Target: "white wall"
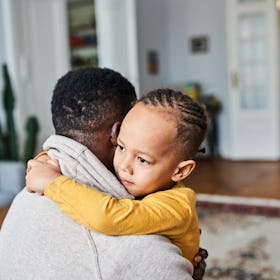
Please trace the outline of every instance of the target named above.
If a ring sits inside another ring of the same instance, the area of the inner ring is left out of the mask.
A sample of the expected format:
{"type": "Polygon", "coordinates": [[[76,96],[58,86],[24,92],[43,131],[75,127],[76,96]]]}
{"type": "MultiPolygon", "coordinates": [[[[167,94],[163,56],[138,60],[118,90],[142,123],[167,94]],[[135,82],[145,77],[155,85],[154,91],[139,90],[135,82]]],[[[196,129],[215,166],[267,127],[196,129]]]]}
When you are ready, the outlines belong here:
{"type": "Polygon", "coordinates": [[[137,2],[137,22],[138,44],[139,73],[140,89],[140,93],[142,94],[147,91],[167,84],[168,62],[167,46],[168,38],[168,22],[167,17],[168,13],[167,0],[142,0],[137,2]],[[149,74],[147,68],[147,51],[154,50],[158,52],[159,60],[159,70],[158,74],[149,74]]]}
{"type": "Polygon", "coordinates": [[[218,0],[173,0],[168,2],[169,20],[169,28],[167,32],[169,36],[168,45],[169,54],[168,71],[169,83],[179,84],[189,81],[196,81],[201,84],[203,93],[215,95],[220,99],[224,107],[222,112],[219,116],[220,142],[219,148],[222,155],[225,155],[229,141],[228,137],[229,119],[227,106],[228,102],[227,90],[226,61],[226,37],[225,14],[225,2],[218,0]],[[199,35],[207,35],[209,38],[209,51],[204,54],[194,54],[190,52],[189,43],[190,37],[199,35]]]}
{"type": "Polygon", "coordinates": [[[224,109],[219,116],[220,136],[220,151],[222,155],[226,153],[228,140],[228,112],[227,107],[228,99],[227,95],[226,56],[226,38],[225,15],[225,1],[215,0],[142,0],[137,2],[137,15],[138,37],[140,85],[140,89],[142,93],[150,89],[162,86],[183,85],[189,81],[196,81],[201,84],[203,93],[212,94],[216,96],[222,101],[224,109]],[[208,35],[210,42],[210,47],[208,52],[204,54],[191,54],[189,47],[189,38],[196,35],[208,35]],[[147,71],[147,65],[146,54],[149,49],[153,49],[158,50],[160,59],[160,73],[157,75],[150,75],[147,71]]]}

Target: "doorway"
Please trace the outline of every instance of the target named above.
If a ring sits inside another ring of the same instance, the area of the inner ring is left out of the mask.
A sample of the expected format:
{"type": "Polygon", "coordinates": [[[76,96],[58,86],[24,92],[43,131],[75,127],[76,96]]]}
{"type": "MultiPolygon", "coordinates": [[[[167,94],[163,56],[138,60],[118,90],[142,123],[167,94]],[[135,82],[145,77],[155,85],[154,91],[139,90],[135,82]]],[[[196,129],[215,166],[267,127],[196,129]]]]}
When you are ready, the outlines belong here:
{"type": "Polygon", "coordinates": [[[230,158],[237,160],[247,159],[266,160],[274,160],[279,158],[280,154],[279,149],[280,145],[279,130],[279,66],[279,12],[276,7],[275,1],[267,0],[227,0],[228,48],[228,87],[230,107],[230,158]]]}

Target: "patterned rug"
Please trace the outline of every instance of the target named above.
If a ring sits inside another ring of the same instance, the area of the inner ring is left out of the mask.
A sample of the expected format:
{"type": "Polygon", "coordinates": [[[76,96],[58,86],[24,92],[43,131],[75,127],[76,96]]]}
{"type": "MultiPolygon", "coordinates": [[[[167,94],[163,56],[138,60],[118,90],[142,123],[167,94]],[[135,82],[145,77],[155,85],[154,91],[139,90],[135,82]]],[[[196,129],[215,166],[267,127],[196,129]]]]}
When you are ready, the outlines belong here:
{"type": "Polygon", "coordinates": [[[214,279],[225,280],[280,280],[280,201],[274,200],[251,199],[245,198],[235,198],[222,196],[198,195],[198,210],[202,232],[201,239],[201,246],[207,249],[209,254],[207,261],[207,268],[204,280],[210,280],[214,279]]]}

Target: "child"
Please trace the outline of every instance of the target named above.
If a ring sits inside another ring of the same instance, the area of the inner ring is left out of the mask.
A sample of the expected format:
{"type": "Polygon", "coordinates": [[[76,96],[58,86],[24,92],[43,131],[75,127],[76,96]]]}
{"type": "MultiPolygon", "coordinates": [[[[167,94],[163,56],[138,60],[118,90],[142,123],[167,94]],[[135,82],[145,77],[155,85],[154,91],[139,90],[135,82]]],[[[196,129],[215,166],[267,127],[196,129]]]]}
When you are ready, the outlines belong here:
{"type": "Polygon", "coordinates": [[[199,227],[196,209],[196,201],[194,191],[184,186],[181,182],[192,172],[195,167],[194,157],[205,135],[207,128],[207,119],[204,109],[189,97],[171,89],[157,89],[143,96],[127,114],[123,121],[117,141],[117,146],[114,158],[114,166],[117,177],[127,190],[136,200],[126,199],[118,200],[99,191],[87,187],[61,175],[57,168],[46,165],[35,169],[31,168],[27,175],[27,188],[33,191],[43,193],[58,204],[62,211],[78,222],[90,229],[110,235],[147,234],[160,234],[166,236],[181,249],[183,255],[192,262],[199,248],[199,227]]]}

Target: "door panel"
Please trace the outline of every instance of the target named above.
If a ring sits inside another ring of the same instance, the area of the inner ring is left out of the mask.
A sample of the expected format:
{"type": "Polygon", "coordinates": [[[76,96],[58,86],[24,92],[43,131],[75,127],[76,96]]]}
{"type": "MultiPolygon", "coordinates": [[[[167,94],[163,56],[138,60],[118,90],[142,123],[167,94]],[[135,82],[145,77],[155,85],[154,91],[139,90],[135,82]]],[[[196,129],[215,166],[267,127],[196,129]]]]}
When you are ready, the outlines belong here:
{"type": "Polygon", "coordinates": [[[278,14],[274,2],[269,0],[229,0],[227,3],[227,17],[228,29],[229,79],[230,123],[231,138],[230,149],[230,157],[234,159],[277,159],[279,155],[279,94],[278,75],[279,71],[278,46],[278,14]]]}

